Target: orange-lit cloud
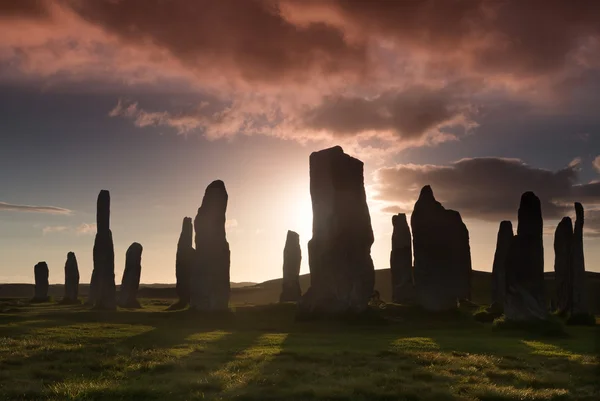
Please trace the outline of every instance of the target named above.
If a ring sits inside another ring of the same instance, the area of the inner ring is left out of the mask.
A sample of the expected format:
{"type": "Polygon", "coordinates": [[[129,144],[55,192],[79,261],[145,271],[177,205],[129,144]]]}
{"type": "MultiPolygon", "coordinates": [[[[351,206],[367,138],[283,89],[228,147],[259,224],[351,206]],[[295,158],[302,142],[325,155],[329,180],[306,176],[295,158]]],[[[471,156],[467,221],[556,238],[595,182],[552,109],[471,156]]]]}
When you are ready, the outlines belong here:
{"type": "Polygon", "coordinates": [[[448,1],[326,0],[125,0],[121,1],[42,0],[0,3],[0,80],[44,80],[45,86],[66,81],[89,82],[114,82],[123,86],[144,85],[202,91],[219,100],[191,110],[147,110],[134,102],[119,105],[111,114],[131,118],[139,128],[155,125],[169,126],[180,132],[200,131],[210,138],[257,133],[301,140],[336,138],[355,142],[376,139],[384,144],[380,149],[394,150],[457,139],[443,128],[460,127],[466,130],[477,125],[474,113],[483,96],[516,96],[555,107],[567,98],[573,85],[585,86],[586,72],[600,69],[600,5],[595,1],[566,2],[555,0],[509,1],[497,2],[481,0],[448,1]]]}

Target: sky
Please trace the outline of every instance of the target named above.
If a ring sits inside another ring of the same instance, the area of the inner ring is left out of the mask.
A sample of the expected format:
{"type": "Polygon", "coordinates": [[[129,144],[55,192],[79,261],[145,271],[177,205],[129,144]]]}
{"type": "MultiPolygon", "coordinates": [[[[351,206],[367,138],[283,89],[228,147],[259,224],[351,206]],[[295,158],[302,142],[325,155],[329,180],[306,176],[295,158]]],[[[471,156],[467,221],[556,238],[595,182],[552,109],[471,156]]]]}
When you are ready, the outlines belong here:
{"type": "Polygon", "coordinates": [[[555,0],[508,1],[264,0],[0,0],[0,282],[33,282],[33,266],[41,260],[48,261],[51,283],[63,283],[67,251],[76,252],[82,282],[90,282],[96,199],[101,188],[111,192],[111,227],[115,244],[117,283],[122,275],[127,247],[134,241],[143,244],[141,283],[175,283],[175,251],[184,216],[194,217],[208,183],[223,179],[229,194],[226,229],[231,248],[231,281],[261,281],[281,277],[283,250],[287,229],[299,232],[303,254],[301,274],[309,272],[306,244],[311,236],[312,218],[308,177],[310,152],[336,145],[365,162],[365,183],[375,238],[371,253],[377,270],[389,267],[393,213],[410,213],[422,186],[429,184],[444,207],[459,210],[469,230],[474,270],[491,271],[499,221],[510,219],[515,227],[520,194],[531,189],[541,198],[544,221],[545,271],[553,271],[553,233],[562,216],[574,217],[573,202],[582,201],[586,211],[584,238],[587,270],[600,272],[600,4],[596,1],[567,2],[555,0]]]}

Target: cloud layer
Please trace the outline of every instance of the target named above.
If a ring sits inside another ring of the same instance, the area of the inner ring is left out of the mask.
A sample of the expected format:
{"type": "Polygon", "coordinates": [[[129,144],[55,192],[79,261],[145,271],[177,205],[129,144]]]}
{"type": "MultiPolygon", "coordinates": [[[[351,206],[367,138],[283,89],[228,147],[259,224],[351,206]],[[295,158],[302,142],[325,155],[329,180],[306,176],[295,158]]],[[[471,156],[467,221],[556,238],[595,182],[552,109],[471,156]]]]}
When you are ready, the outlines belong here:
{"type": "Polygon", "coordinates": [[[421,188],[425,185],[431,185],[437,199],[447,207],[459,211],[464,217],[493,222],[498,222],[505,219],[515,220],[521,194],[527,191],[534,191],[541,201],[544,218],[550,220],[557,220],[566,215],[573,215],[573,202],[578,201],[583,203],[588,215],[587,228],[594,231],[600,230],[600,225],[595,226],[600,220],[600,183],[578,184],[580,166],[576,160],[564,169],[553,171],[533,167],[517,159],[487,157],[463,159],[448,165],[418,165],[408,164],[382,168],[375,172],[377,199],[389,203],[385,211],[392,212],[410,212],[418,197],[421,188]]]}
{"type": "Polygon", "coordinates": [[[585,73],[600,69],[600,6],[593,0],[570,3],[556,0],[510,1],[497,2],[474,0],[454,2],[435,0],[409,2],[378,0],[185,0],[173,1],[153,0],[103,1],[61,0],[1,2],[0,7],[0,65],[4,66],[0,79],[13,81],[43,78],[46,85],[64,80],[114,82],[124,85],[148,84],[209,94],[210,101],[200,101],[192,109],[149,110],[133,101],[111,115],[129,118],[139,127],[160,125],[174,128],[178,132],[200,132],[211,138],[241,134],[262,134],[301,140],[330,138],[359,141],[376,138],[381,148],[394,150],[452,140],[477,125],[477,111],[483,98],[494,96],[519,96],[541,104],[565,102],[574,86],[585,88],[591,75],[585,73]]]}
{"type": "Polygon", "coordinates": [[[58,207],[50,206],[38,206],[24,205],[12,204],[0,202],[0,211],[5,211],[28,212],[33,212],[55,214],[70,214],[72,211],[68,209],[58,207]]]}

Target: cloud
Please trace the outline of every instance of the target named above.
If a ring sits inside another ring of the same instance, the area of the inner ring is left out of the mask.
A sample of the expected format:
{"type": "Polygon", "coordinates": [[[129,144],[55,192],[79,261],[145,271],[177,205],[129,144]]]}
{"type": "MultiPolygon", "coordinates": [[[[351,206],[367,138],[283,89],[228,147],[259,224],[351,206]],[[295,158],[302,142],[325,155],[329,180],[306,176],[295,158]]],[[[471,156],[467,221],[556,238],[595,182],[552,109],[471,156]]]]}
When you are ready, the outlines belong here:
{"type": "Polygon", "coordinates": [[[95,223],[82,223],[82,224],[76,227],[75,231],[77,235],[91,235],[96,233],[97,229],[97,228],[95,223]]]}
{"type": "Polygon", "coordinates": [[[6,211],[29,212],[33,212],[53,214],[71,214],[72,212],[71,210],[63,208],[51,206],[40,206],[22,205],[12,204],[0,202],[0,211],[6,211]]]}
{"type": "Polygon", "coordinates": [[[464,217],[495,222],[505,219],[515,219],[518,208],[521,194],[526,191],[533,191],[540,197],[544,217],[548,219],[558,219],[565,215],[572,215],[573,201],[582,201],[588,210],[600,209],[600,183],[578,184],[578,165],[573,163],[561,170],[553,171],[533,167],[518,159],[488,157],[463,159],[448,165],[422,165],[406,164],[382,168],[375,172],[377,199],[388,202],[387,211],[402,211],[411,210],[423,185],[431,185],[438,200],[448,207],[459,211],[464,217]]]}
{"type": "Polygon", "coordinates": [[[568,102],[573,87],[586,88],[593,76],[585,73],[600,70],[600,12],[595,1],[581,0],[574,5],[558,0],[509,1],[497,2],[482,0],[452,2],[437,0],[422,1],[304,0],[178,0],[133,0],[123,1],[44,0],[0,3],[0,81],[38,80],[39,85],[57,85],[65,81],[118,83],[126,90],[133,85],[148,85],[159,92],[181,88],[186,91],[207,93],[216,99],[189,109],[148,109],[133,101],[119,103],[110,115],[129,118],[137,127],[166,126],[180,133],[200,132],[209,138],[262,134],[301,141],[343,139],[365,150],[364,142],[381,151],[397,151],[407,147],[433,144],[458,138],[456,129],[467,131],[477,125],[477,108],[494,96],[520,96],[539,104],[568,102]]]}
{"type": "Polygon", "coordinates": [[[600,155],[593,160],[593,165],[597,172],[598,171],[600,174],[600,155]]]}
{"type": "Polygon", "coordinates": [[[236,219],[227,219],[225,223],[225,229],[234,228],[238,227],[238,223],[236,219]]]}
{"type": "Polygon", "coordinates": [[[78,236],[83,235],[92,235],[96,233],[96,223],[83,223],[78,226],[66,226],[62,225],[52,226],[47,226],[42,229],[44,235],[48,234],[59,233],[67,233],[74,234],[78,236]]]}
{"type": "Polygon", "coordinates": [[[66,226],[47,226],[42,229],[43,235],[54,233],[58,233],[67,231],[70,228],[66,226]]]}

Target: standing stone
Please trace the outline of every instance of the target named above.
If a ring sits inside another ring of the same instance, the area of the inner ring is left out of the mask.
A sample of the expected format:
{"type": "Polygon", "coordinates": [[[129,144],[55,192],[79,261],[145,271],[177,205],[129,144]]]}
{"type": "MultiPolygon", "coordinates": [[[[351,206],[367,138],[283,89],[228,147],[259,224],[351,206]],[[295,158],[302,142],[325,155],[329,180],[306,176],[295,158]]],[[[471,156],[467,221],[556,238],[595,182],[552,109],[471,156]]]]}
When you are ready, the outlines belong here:
{"type": "Polygon", "coordinates": [[[571,307],[572,299],[572,276],[571,278],[573,255],[572,249],[573,243],[573,227],[571,218],[565,216],[558,225],[555,232],[554,241],[555,263],[554,262],[556,293],[557,298],[556,307],[559,313],[568,313],[571,307]]]}
{"type": "Polygon", "coordinates": [[[142,308],[137,299],[137,292],[139,288],[141,273],[141,260],[143,248],[141,244],[134,241],[126,251],[126,261],[120,289],[119,306],[125,308],[142,308]]]}
{"type": "Polygon", "coordinates": [[[313,220],[313,236],[308,245],[311,287],[301,298],[299,305],[300,314],[307,317],[352,312],[362,312],[366,310],[374,289],[374,267],[370,252],[374,238],[364,185],[363,172],[363,162],[344,153],[340,146],[311,153],[310,158],[310,191],[312,200],[313,220]]]}
{"type": "Polygon", "coordinates": [[[38,263],[34,266],[35,285],[34,296],[32,300],[34,302],[47,302],[49,299],[48,295],[49,283],[49,271],[48,266],[46,262],[43,261],[38,263]]]}
{"type": "Polygon", "coordinates": [[[574,230],[572,250],[572,294],[571,315],[573,316],[589,314],[585,288],[585,265],[583,243],[584,210],[581,203],[576,202],[574,205],[576,212],[576,218],[574,230]]]}
{"type": "Polygon", "coordinates": [[[223,181],[217,180],[210,183],[206,189],[202,203],[194,221],[196,253],[195,262],[192,272],[191,297],[190,302],[192,308],[205,311],[221,311],[228,310],[230,291],[230,251],[226,236],[225,226],[228,195],[223,181]]]}
{"type": "Polygon", "coordinates": [[[180,309],[185,307],[190,303],[191,274],[195,257],[195,251],[193,247],[193,230],[192,219],[189,217],[185,217],[182,224],[182,228],[177,246],[176,259],[176,289],[179,300],[176,304],[172,305],[170,309],[180,309]]]}
{"type": "Polygon", "coordinates": [[[393,230],[392,239],[392,248],[390,257],[390,261],[392,284],[392,299],[394,303],[404,303],[414,301],[414,291],[412,265],[412,240],[410,231],[405,214],[401,213],[392,217],[393,230]]]}
{"type": "Polygon", "coordinates": [[[299,274],[302,260],[299,236],[296,232],[288,230],[283,255],[283,269],[282,292],[280,296],[280,302],[296,302],[300,300],[301,296],[301,291],[299,279],[299,274]]]}
{"type": "Polygon", "coordinates": [[[505,268],[509,250],[513,237],[513,229],[511,221],[502,221],[500,224],[497,236],[497,241],[493,264],[492,277],[492,309],[499,312],[503,312],[503,307],[505,295],[506,281],[506,272],[505,268]]]}
{"type": "Polygon", "coordinates": [[[449,310],[457,307],[458,300],[470,298],[471,262],[469,238],[468,230],[459,213],[453,210],[446,209],[434,198],[432,188],[428,185],[422,188],[419,198],[416,203],[411,217],[414,251],[414,273],[418,303],[426,310],[435,311],[449,310]]]}
{"type": "Polygon", "coordinates": [[[116,310],[116,291],[114,269],[114,249],[112,235],[109,224],[110,218],[110,195],[108,190],[101,190],[98,196],[97,205],[97,232],[94,243],[93,254],[93,269],[91,287],[91,300],[96,309],[116,310]]]}
{"type": "Polygon", "coordinates": [[[72,252],[68,252],[66,261],[64,269],[65,277],[65,290],[64,297],[62,303],[68,304],[79,303],[78,294],[78,289],[80,277],[78,267],[78,263],[75,254],[72,252]]]}
{"type": "Polygon", "coordinates": [[[518,223],[517,234],[512,240],[507,259],[506,272],[506,291],[504,309],[506,320],[523,321],[538,319],[546,319],[548,314],[546,306],[544,288],[543,223],[540,200],[533,192],[525,192],[521,198],[518,214],[518,223]]]}

